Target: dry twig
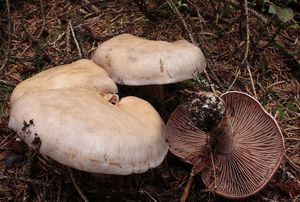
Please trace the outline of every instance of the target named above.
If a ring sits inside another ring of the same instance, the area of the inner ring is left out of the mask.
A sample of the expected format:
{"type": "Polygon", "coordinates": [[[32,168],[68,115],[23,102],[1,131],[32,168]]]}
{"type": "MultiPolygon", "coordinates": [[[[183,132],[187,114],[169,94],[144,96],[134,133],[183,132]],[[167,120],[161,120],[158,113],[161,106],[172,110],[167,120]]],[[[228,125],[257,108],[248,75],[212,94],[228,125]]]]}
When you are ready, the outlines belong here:
{"type": "Polygon", "coordinates": [[[251,82],[252,87],[255,98],[258,99],[255,86],[253,79],[251,70],[249,66],[248,58],[249,58],[250,35],[249,21],[248,6],[248,1],[246,0],[244,0],[244,7],[246,22],[246,48],[243,61],[242,60],[242,65],[245,65],[247,69],[251,82]]]}
{"type": "Polygon", "coordinates": [[[213,93],[217,94],[216,90],[214,86],[208,73],[205,69],[204,72],[208,81],[209,81],[210,85],[210,87],[213,93]]]}
{"type": "MultiPolygon", "coordinates": [[[[100,13],[100,11],[95,5],[91,5],[92,9],[97,13],[100,13]]],[[[87,0],[85,0],[83,1],[87,4],[91,4],[91,2],[87,0]]]]}
{"type": "MultiPolygon", "coordinates": [[[[77,6],[74,8],[68,11],[57,16],[59,18],[60,18],[76,11],[77,10],[78,10],[83,7],[99,2],[105,2],[105,0],[96,0],[89,2],[89,1],[86,3],[82,5],[78,6],[77,6]]],[[[48,23],[51,22],[50,20],[48,23]]]]}
{"type": "MultiPolygon", "coordinates": [[[[269,20],[269,19],[256,11],[254,9],[248,8],[249,12],[258,18],[264,23],[267,24],[269,20]]],[[[226,2],[230,3],[235,6],[238,7],[239,7],[239,2],[235,0],[226,0],[226,2]]]]}
{"type": "Polygon", "coordinates": [[[249,22],[248,7],[248,1],[246,0],[244,0],[244,9],[245,15],[244,13],[246,20],[246,48],[245,52],[244,57],[241,63],[243,64],[247,63],[247,62],[249,55],[250,38],[250,33],[249,22]]]}
{"type": "Polygon", "coordinates": [[[69,24],[72,35],[78,51],[79,57],[82,58],[82,52],[79,44],[74,31],[71,21],[69,21],[69,24]]]}
{"type": "Polygon", "coordinates": [[[26,178],[20,177],[14,177],[6,176],[1,173],[0,176],[0,180],[18,180],[28,183],[34,184],[36,185],[48,187],[49,185],[49,184],[42,182],[38,180],[26,178]]]}
{"type": "Polygon", "coordinates": [[[82,191],[76,182],[75,178],[74,178],[72,170],[69,168],[68,169],[69,173],[73,184],[79,194],[84,202],[89,202],[85,195],[84,195],[82,191]]]}
{"type": "Polygon", "coordinates": [[[194,175],[194,170],[192,169],[189,176],[188,181],[184,189],[184,191],[181,197],[180,202],[185,202],[188,198],[190,192],[194,179],[195,173],[194,175]]]}
{"type": "Polygon", "coordinates": [[[9,0],[6,0],[7,13],[8,21],[8,28],[7,26],[8,33],[7,48],[6,52],[5,53],[5,57],[0,69],[0,70],[4,70],[3,69],[6,65],[7,64],[10,52],[11,40],[11,32],[10,34],[11,28],[11,21],[10,8],[10,4],[9,0]]]}
{"type": "Polygon", "coordinates": [[[169,0],[167,1],[169,5],[173,11],[179,18],[186,31],[187,32],[192,43],[196,45],[197,47],[198,45],[191,32],[187,24],[184,19],[180,13],[178,9],[172,0],[169,0]]]}
{"type": "Polygon", "coordinates": [[[52,62],[56,65],[58,65],[57,61],[49,54],[48,53],[46,50],[46,48],[38,41],[40,40],[35,39],[32,35],[27,29],[24,25],[24,23],[21,24],[23,25],[21,25],[24,30],[31,40],[31,41],[35,43],[43,53],[44,55],[48,57],[51,61],[52,62]]]}
{"type": "Polygon", "coordinates": [[[40,0],[41,12],[43,24],[41,29],[37,37],[37,38],[41,38],[40,37],[42,34],[45,28],[46,22],[45,16],[44,5],[43,0],[40,0]]]}
{"type": "Polygon", "coordinates": [[[251,70],[247,61],[246,67],[248,72],[252,87],[254,95],[255,98],[258,99],[258,96],[257,95],[255,86],[252,74],[251,70]]]}
{"type": "Polygon", "coordinates": [[[300,167],[297,165],[285,154],[284,156],[288,161],[288,162],[294,169],[296,171],[299,173],[300,173],[300,167]]]}
{"type": "Polygon", "coordinates": [[[251,84],[255,98],[258,99],[254,82],[251,70],[249,66],[248,57],[249,59],[250,45],[250,36],[249,19],[249,14],[248,9],[249,11],[248,5],[248,1],[246,0],[244,0],[244,10],[246,22],[246,47],[243,59],[241,63],[241,66],[237,68],[235,75],[235,79],[234,80],[228,89],[228,90],[231,89],[240,75],[241,73],[240,67],[242,66],[246,66],[251,82],[251,84]]]}
{"type": "MultiPolygon", "coordinates": [[[[194,45],[199,46],[195,39],[194,39],[193,35],[190,30],[190,29],[180,12],[172,0],[169,0],[167,1],[169,5],[173,11],[179,18],[184,28],[188,34],[190,39],[190,40],[194,45]]],[[[224,88],[223,86],[217,77],[211,69],[208,66],[205,68],[211,72],[214,79],[222,89],[224,88]]],[[[209,76],[207,71],[205,70],[204,72],[208,80],[211,82],[210,76],[209,76]]],[[[217,92],[212,84],[210,85],[213,92],[217,92]]]]}

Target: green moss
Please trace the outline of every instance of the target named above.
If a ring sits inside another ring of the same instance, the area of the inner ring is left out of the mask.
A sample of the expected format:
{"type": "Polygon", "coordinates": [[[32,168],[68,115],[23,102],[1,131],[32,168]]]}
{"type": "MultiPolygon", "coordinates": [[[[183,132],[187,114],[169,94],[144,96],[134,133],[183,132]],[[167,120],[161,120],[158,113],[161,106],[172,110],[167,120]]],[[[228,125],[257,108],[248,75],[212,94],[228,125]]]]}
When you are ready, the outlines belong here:
{"type": "Polygon", "coordinates": [[[63,31],[62,26],[58,25],[54,27],[54,31],[50,32],[47,38],[48,42],[51,43],[55,42],[59,36],[61,34],[62,34],[63,31]]]}
{"type": "Polygon", "coordinates": [[[292,102],[288,102],[286,105],[287,108],[291,111],[293,111],[299,113],[300,111],[297,106],[293,103],[292,102]]]}
{"type": "Polygon", "coordinates": [[[8,98],[10,95],[13,89],[13,87],[8,85],[2,84],[0,84],[0,100],[2,101],[8,98]]]}
{"type": "Polygon", "coordinates": [[[278,112],[278,117],[280,120],[284,120],[287,116],[287,113],[285,109],[283,108],[285,107],[279,106],[276,108],[277,114],[278,112]]]}

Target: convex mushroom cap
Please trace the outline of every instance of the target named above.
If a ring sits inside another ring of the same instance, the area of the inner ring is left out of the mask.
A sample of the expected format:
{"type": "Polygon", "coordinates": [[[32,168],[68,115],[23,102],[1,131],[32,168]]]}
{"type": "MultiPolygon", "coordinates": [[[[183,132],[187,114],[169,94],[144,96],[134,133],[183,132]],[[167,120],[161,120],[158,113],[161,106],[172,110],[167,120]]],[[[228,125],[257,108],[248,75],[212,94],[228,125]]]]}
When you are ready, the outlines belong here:
{"type": "Polygon", "coordinates": [[[12,94],[10,99],[11,105],[17,99],[30,91],[40,91],[50,89],[57,89],[71,87],[93,89],[104,94],[113,93],[117,93],[118,89],[116,85],[112,79],[108,75],[106,71],[90,60],[82,59],[77,61],[70,64],[63,65],[48,69],[37,74],[33,77],[29,78],[17,85],[12,94]]]}
{"type": "Polygon", "coordinates": [[[195,169],[203,169],[202,176],[205,185],[210,188],[214,192],[227,198],[239,199],[247,197],[256,193],[265,186],[274,174],[279,166],[284,152],[284,140],[280,129],[274,118],[264,110],[260,103],[245,93],[233,91],[225,93],[221,97],[226,107],[225,126],[220,134],[210,135],[192,124],[192,118],[188,110],[188,105],[180,105],[172,114],[167,124],[168,140],[170,144],[170,151],[177,156],[189,163],[193,164],[195,169]],[[210,147],[211,145],[214,164],[214,168],[210,158],[210,147]]]}
{"type": "Polygon", "coordinates": [[[165,126],[159,115],[149,103],[136,97],[128,96],[113,104],[107,99],[106,95],[116,92],[115,83],[109,78],[104,76],[100,78],[109,81],[107,85],[99,85],[94,85],[98,78],[91,75],[102,75],[102,69],[96,65],[90,65],[92,61],[78,61],[82,66],[82,71],[77,72],[78,68],[78,62],[48,70],[50,75],[57,75],[50,78],[46,71],[33,77],[21,84],[22,88],[15,87],[22,96],[16,96],[11,106],[11,113],[9,123],[9,127],[17,132],[20,137],[30,146],[34,147],[40,141],[40,152],[67,166],[86,171],[96,173],[125,175],[133,173],[140,173],[157,166],[163,161],[168,149],[165,139],[165,126]],[[64,83],[57,88],[36,88],[41,81],[46,81],[44,77],[53,79],[58,78],[64,78],[64,83]],[[75,80],[67,73],[79,78],[75,80]],[[82,83],[78,80],[85,81],[82,83]]]}
{"type": "Polygon", "coordinates": [[[97,49],[92,59],[95,63],[103,67],[114,81],[119,84],[132,85],[138,86],[143,85],[165,84],[179,82],[185,80],[190,79],[203,71],[206,66],[206,60],[200,48],[190,43],[185,40],[181,40],[170,43],[165,41],[157,41],[149,40],[128,34],[121,34],[101,44],[97,49]]]}

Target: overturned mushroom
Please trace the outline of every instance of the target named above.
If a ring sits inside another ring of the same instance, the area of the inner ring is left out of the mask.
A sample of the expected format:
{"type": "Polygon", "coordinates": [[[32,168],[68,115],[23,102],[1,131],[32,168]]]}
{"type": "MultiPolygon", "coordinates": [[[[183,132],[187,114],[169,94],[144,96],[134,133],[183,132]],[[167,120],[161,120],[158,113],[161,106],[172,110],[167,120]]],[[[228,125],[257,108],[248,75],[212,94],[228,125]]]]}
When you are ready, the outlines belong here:
{"type": "Polygon", "coordinates": [[[92,59],[95,63],[103,67],[114,81],[119,84],[135,86],[152,85],[152,90],[156,87],[156,92],[158,100],[163,97],[162,84],[167,84],[184,81],[192,78],[203,71],[206,65],[206,61],[201,49],[185,40],[181,40],[170,43],[165,41],[157,41],[149,40],[128,34],[122,34],[111,39],[105,42],[98,47],[92,59]]]}
{"type": "Polygon", "coordinates": [[[127,175],[127,174],[144,172],[150,168],[156,167],[163,161],[168,149],[165,139],[165,125],[156,110],[147,102],[136,97],[129,96],[118,100],[116,96],[111,97],[116,90],[114,82],[108,77],[97,78],[92,76],[92,72],[98,76],[102,71],[98,65],[91,67],[96,69],[83,68],[77,73],[77,66],[72,63],[67,68],[65,66],[48,70],[35,76],[21,84],[15,89],[17,93],[13,93],[14,99],[11,105],[11,113],[9,123],[9,127],[17,132],[22,139],[32,148],[39,144],[40,152],[67,166],[86,171],[95,173],[127,175]],[[58,88],[50,87],[38,88],[40,81],[48,82],[44,78],[52,78],[48,80],[54,87],[56,82],[64,82],[58,88]],[[107,80],[106,84],[102,85],[103,80],[107,80]],[[64,74],[59,73],[65,68],[64,74]],[[64,77],[64,81],[59,80],[64,77]],[[54,81],[53,85],[50,80],[54,81]]]}
{"type": "Polygon", "coordinates": [[[196,98],[188,105],[183,105],[178,107],[171,116],[167,125],[167,134],[171,152],[194,166],[192,174],[196,174],[202,171],[202,178],[206,186],[216,193],[227,198],[239,199],[247,197],[256,193],[266,185],[276,171],[281,161],[284,151],[284,143],[282,134],[279,127],[274,118],[265,111],[258,101],[246,94],[241,92],[232,91],[222,95],[220,100],[216,97],[204,95],[205,99],[203,99],[203,95],[199,95],[200,98],[196,98]],[[217,109],[220,113],[213,116],[204,114],[212,113],[211,108],[217,109]],[[217,122],[214,127],[202,121],[209,122],[217,122]],[[224,103],[225,111],[221,110],[224,103]],[[203,116],[207,117],[202,120],[203,116]]]}

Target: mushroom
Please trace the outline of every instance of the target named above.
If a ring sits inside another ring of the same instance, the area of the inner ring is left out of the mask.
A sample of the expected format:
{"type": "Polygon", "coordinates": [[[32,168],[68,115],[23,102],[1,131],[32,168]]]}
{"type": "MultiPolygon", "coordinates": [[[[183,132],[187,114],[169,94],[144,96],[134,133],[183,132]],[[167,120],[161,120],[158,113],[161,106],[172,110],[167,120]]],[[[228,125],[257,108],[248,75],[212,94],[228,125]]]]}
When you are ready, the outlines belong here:
{"type": "Polygon", "coordinates": [[[241,199],[247,197],[256,193],[263,188],[272,177],[279,166],[284,152],[284,140],[280,129],[274,118],[264,110],[260,103],[248,94],[235,91],[231,91],[222,95],[220,99],[209,94],[200,93],[187,105],[181,105],[174,111],[167,123],[167,138],[169,142],[171,152],[182,159],[193,165],[191,176],[202,171],[202,178],[205,185],[211,190],[224,197],[234,199],[241,199]]]}
{"type": "Polygon", "coordinates": [[[34,148],[38,145],[39,151],[44,154],[65,165],[81,170],[94,173],[125,175],[144,172],[159,165],[163,160],[168,150],[165,138],[166,130],[164,123],[154,108],[147,102],[137,97],[129,96],[113,102],[106,96],[116,92],[115,84],[110,78],[105,76],[104,71],[97,65],[88,66],[92,62],[85,60],[47,70],[19,84],[13,93],[14,99],[11,105],[11,111],[9,125],[29,146],[34,148]],[[44,85],[44,81],[49,82],[49,86],[44,85]],[[83,65],[79,69],[78,64],[83,65]]]}
{"type": "Polygon", "coordinates": [[[61,88],[72,87],[94,89],[104,94],[114,94],[118,92],[118,89],[114,81],[110,79],[106,71],[101,68],[96,64],[90,60],[82,59],[72,63],[55,67],[41,72],[32,77],[27,79],[19,84],[14,90],[11,96],[10,103],[13,104],[15,100],[21,97],[25,94],[30,91],[39,91],[49,89],[57,89],[61,88]]]}
{"type": "Polygon", "coordinates": [[[161,84],[167,84],[179,82],[192,78],[203,71],[206,66],[206,60],[200,48],[184,40],[179,40],[174,42],[158,41],[149,40],[128,34],[121,34],[103,43],[97,48],[95,53],[92,57],[93,61],[104,68],[115,82],[122,85],[139,86],[151,85],[152,89],[156,94],[156,98],[160,100],[164,97],[161,84]]]}

